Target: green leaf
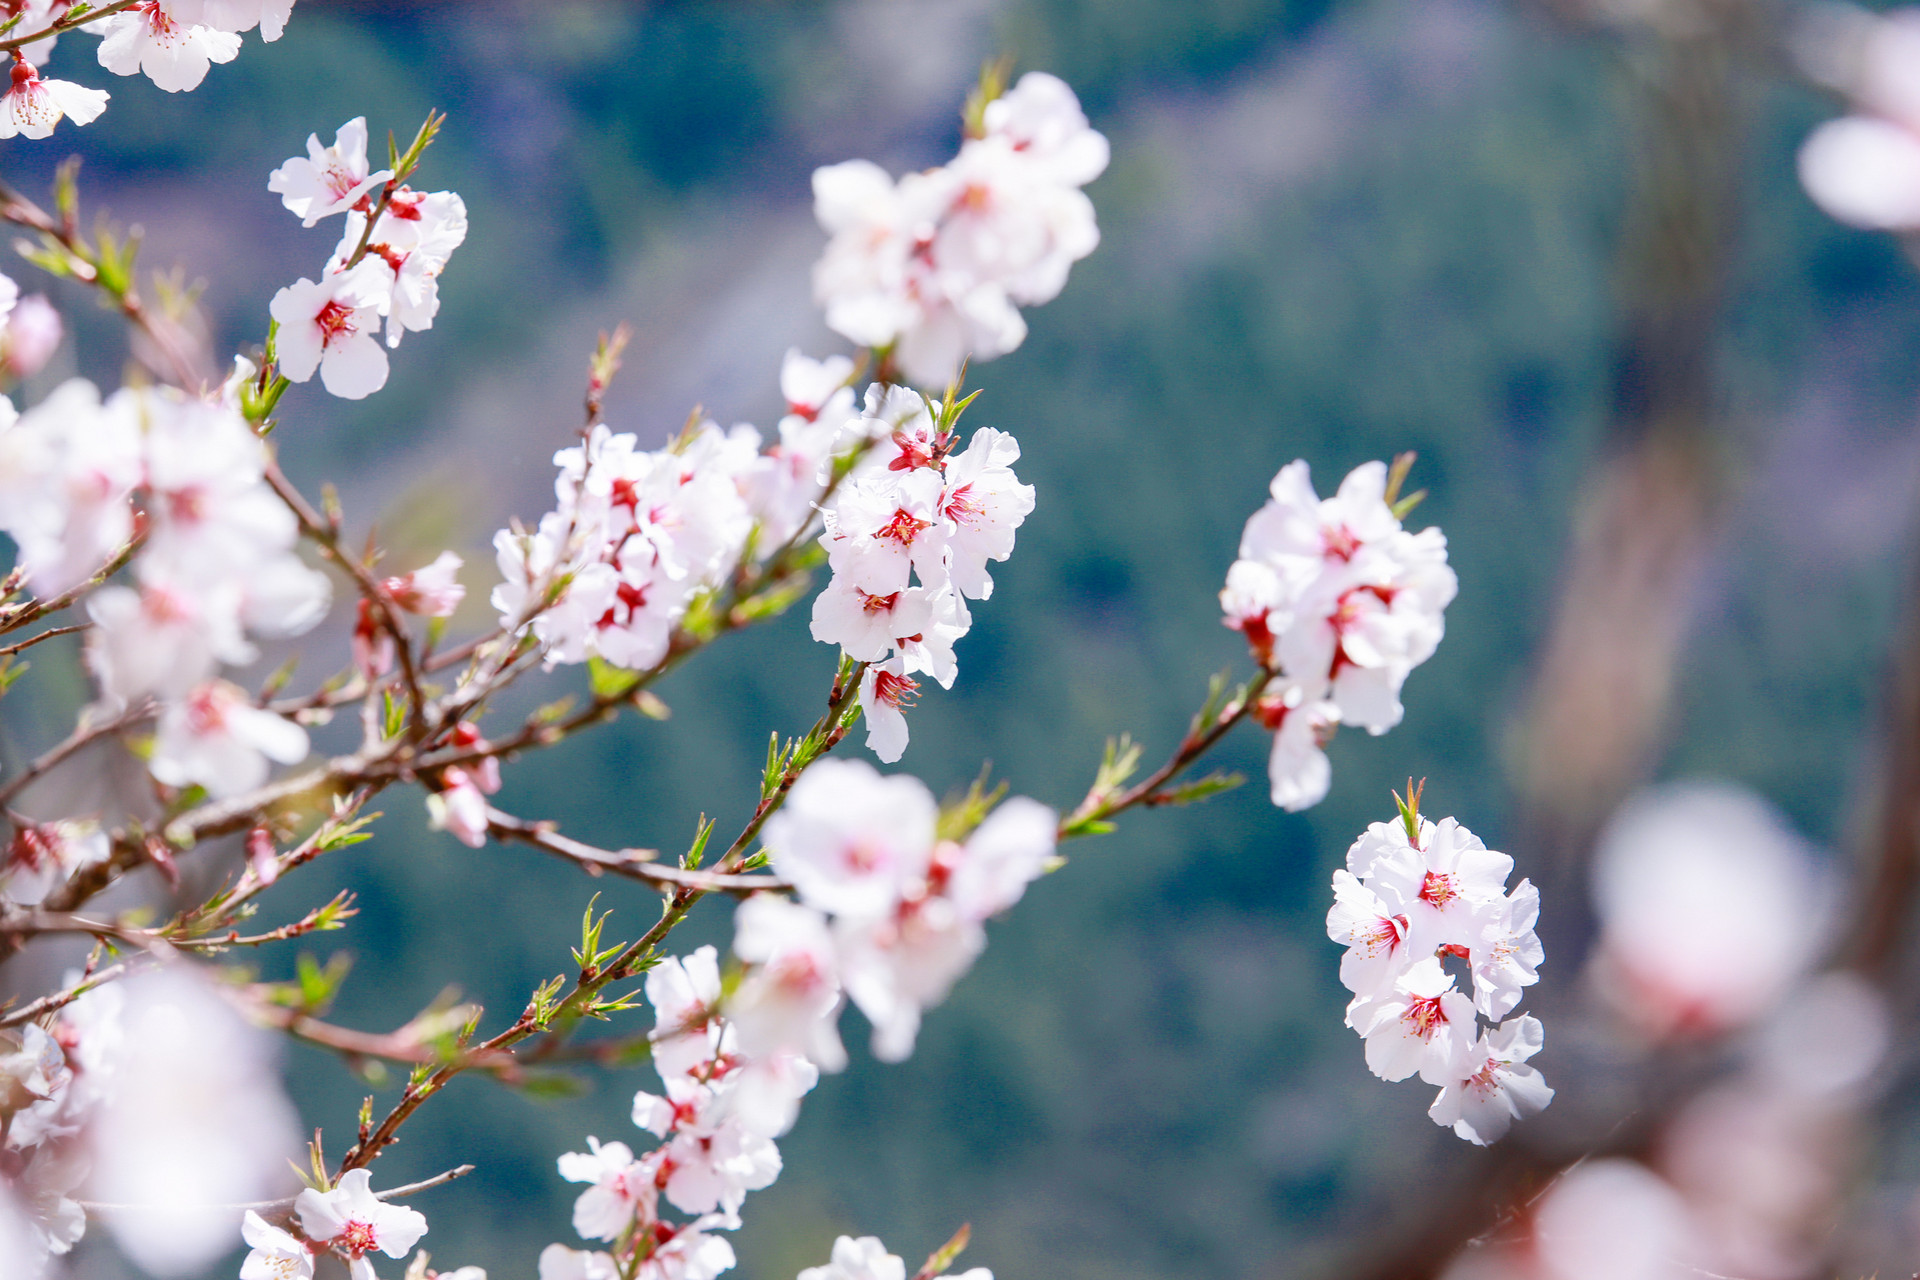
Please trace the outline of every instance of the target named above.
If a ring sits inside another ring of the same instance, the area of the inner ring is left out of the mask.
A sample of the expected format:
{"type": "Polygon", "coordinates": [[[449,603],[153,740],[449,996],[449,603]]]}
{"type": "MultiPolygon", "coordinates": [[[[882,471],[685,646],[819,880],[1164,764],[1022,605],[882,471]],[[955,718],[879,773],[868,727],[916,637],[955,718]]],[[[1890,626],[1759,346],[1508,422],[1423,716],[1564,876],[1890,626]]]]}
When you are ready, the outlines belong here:
{"type": "Polygon", "coordinates": [[[392,690],[383,690],[383,738],[392,739],[398,736],[404,726],[405,714],[404,704],[395,697],[392,690]]]}
{"type": "Polygon", "coordinates": [[[1151,802],[1156,805],[1168,805],[1181,806],[1205,800],[1243,785],[1246,780],[1244,775],[1234,772],[1217,771],[1200,778],[1187,781],[1156,793],[1151,802]]]}
{"type": "Polygon", "coordinates": [[[702,812],[697,823],[696,835],[692,844],[680,863],[684,869],[698,869],[702,864],[709,839],[716,824],[702,812]]]}
{"type": "Polygon", "coordinates": [[[597,700],[613,701],[623,697],[639,683],[639,674],[617,667],[596,656],[590,656],[588,662],[590,691],[597,700]]]}
{"type": "Polygon", "coordinates": [[[538,1100],[557,1101],[580,1097],[589,1092],[589,1085],[577,1075],[550,1069],[535,1069],[523,1072],[513,1083],[514,1087],[527,1096],[538,1100]]]}

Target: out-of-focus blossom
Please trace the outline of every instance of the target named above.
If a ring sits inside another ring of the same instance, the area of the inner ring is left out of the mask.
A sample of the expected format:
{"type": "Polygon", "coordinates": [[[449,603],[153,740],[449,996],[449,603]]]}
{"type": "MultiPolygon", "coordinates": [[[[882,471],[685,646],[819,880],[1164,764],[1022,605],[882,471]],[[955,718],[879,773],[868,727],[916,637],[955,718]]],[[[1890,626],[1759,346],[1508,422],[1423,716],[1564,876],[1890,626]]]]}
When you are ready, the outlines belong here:
{"type": "Polygon", "coordinates": [[[6,848],[4,864],[0,864],[0,898],[21,905],[36,906],[77,871],[106,860],[110,852],[108,835],[95,824],[67,820],[48,823],[16,823],[14,835],[6,848]]]}
{"type": "Polygon", "coordinates": [[[181,701],[168,704],[161,713],[149,768],[156,779],[171,786],[201,785],[217,799],[238,795],[259,786],[267,777],[270,761],[294,764],[306,757],[310,743],[304,730],[284,717],[253,706],[243,691],[228,682],[216,680],[194,687],[181,701]]]}
{"type": "Polygon", "coordinates": [[[839,1071],[847,1059],[833,1023],[842,1001],[834,941],[822,914],[810,907],[767,895],[755,895],[736,909],[734,952],[751,967],[727,1006],[743,1053],[758,1060],[782,1050],[802,1054],[826,1071],[839,1071]]]}
{"type": "Polygon", "coordinates": [[[471,848],[484,847],[489,831],[488,804],[474,776],[465,768],[454,766],[442,771],[440,789],[427,794],[426,803],[432,829],[446,831],[471,848]]]}
{"type": "MultiPolygon", "coordinates": [[[[128,1207],[109,1213],[105,1221],[128,1256],[154,1276],[179,1276],[198,1272],[230,1248],[242,1221],[239,1204],[273,1197],[290,1178],[286,1158],[299,1149],[298,1119],[280,1089],[275,1038],[246,1024],[202,979],[175,965],[119,983],[121,1033],[98,1072],[111,1078],[88,1125],[88,1198],[128,1207]]],[[[105,991],[83,996],[80,1005],[98,999],[105,991]]]]}
{"type": "Polygon", "coordinates": [[[619,1280],[620,1272],[612,1257],[606,1252],[575,1250],[554,1242],[542,1251],[538,1261],[538,1280],[619,1280]]]}
{"type": "Polygon", "coordinates": [[[450,551],[443,551],[428,565],[404,575],[386,579],[382,585],[398,608],[426,617],[449,617],[465,597],[465,589],[456,578],[463,563],[462,558],[450,551]]]}
{"type": "Polygon", "coordinates": [[[1810,963],[1825,933],[1830,893],[1810,848],[1775,810],[1750,792],[1723,785],[1677,784],[1647,790],[1623,805],[1600,838],[1593,868],[1594,901],[1601,921],[1600,949],[1592,975],[1600,993],[1640,1029],[1653,1036],[1718,1033],[1746,1023],[1771,1006],[1810,963]]]}
{"type": "Polygon", "coordinates": [[[1908,10],[1860,22],[1853,56],[1834,79],[1852,101],[1857,113],[1819,125],[1801,146],[1798,162],[1802,182],[1814,202],[1835,219],[1868,230],[1906,231],[1920,228],[1920,68],[1920,16],[1908,10]]]}
{"type": "Polygon", "coordinates": [[[912,885],[924,876],[931,862],[937,808],[929,791],[916,779],[903,775],[883,777],[870,766],[857,761],[827,759],[812,766],[793,789],[785,805],[766,825],[765,840],[775,869],[794,884],[803,901],[830,913],[868,919],[890,914],[912,885]]]}
{"type": "Polygon", "coordinates": [[[227,32],[240,33],[258,27],[264,41],[277,41],[283,33],[296,0],[165,0],[179,21],[198,23],[227,32]]]}
{"type": "Polygon", "coordinates": [[[0,331],[0,363],[13,378],[29,378],[44,368],[60,344],[64,331],[60,313],[43,294],[33,294],[21,299],[7,316],[4,329],[0,331]]]}

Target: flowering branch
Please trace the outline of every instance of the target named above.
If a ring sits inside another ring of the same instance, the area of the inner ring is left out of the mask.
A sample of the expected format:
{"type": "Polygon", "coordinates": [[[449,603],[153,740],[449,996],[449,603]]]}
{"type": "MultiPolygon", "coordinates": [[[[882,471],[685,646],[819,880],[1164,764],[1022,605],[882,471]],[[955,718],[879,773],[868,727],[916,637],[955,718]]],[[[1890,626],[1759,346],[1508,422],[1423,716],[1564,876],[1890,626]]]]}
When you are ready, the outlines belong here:
{"type": "MultiPolygon", "coordinates": [[[[70,10],[51,22],[48,26],[24,36],[10,36],[0,40],[0,51],[14,51],[49,37],[53,37],[125,11],[137,5],[142,0],[113,0],[115,1],[92,9],[80,8],[78,12],[70,10]]],[[[17,15],[7,26],[11,27],[20,20],[17,15]]]]}

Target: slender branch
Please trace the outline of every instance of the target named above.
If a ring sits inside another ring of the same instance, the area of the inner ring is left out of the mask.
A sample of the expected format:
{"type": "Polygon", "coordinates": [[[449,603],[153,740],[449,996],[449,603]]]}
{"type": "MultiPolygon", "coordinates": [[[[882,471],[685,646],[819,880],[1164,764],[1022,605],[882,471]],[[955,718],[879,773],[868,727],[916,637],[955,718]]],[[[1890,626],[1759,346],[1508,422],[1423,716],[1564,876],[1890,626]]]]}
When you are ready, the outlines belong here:
{"type": "Polygon", "coordinates": [[[11,37],[0,41],[0,52],[8,52],[21,49],[40,40],[59,35],[124,11],[136,5],[141,0],[115,0],[117,1],[84,12],[76,16],[64,14],[46,27],[23,36],[11,37]]]}
{"type": "Polygon", "coordinates": [[[94,989],[131,972],[135,961],[128,960],[88,975],[68,988],[41,998],[19,1008],[0,1015],[0,1029],[23,1024],[57,1011],[94,989]]]}
{"type": "MultiPolygon", "coordinates": [[[[31,624],[40,618],[63,610],[103,583],[127,564],[144,542],[146,534],[142,530],[118,550],[105,564],[84,582],[46,601],[29,600],[13,606],[0,606],[0,634],[11,632],[31,624]]],[[[25,644],[37,643],[36,639],[25,644]]]]}
{"type": "Polygon", "coordinates": [[[117,715],[97,724],[78,728],[69,737],[29,763],[19,775],[0,788],[0,807],[4,807],[27,786],[94,741],[119,731],[152,715],[155,708],[151,700],[143,700],[117,715]]]}
{"type": "Polygon", "coordinates": [[[24,640],[0,648],[0,657],[7,657],[45,641],[64,635],[87,631],[93,624],[87,622],[47,629],[24,640]]]}
{"type": "Polygon", "coordinates": [[[791,884],[776,877],[763,875],[733,875],[676,867],[655,862],[657,851],[632,849],[610,852],[558,834],[552,822],[528,822],[496,809],[488,808],[488,829],[499,838],[520,841],[581,866],[592,874],[608,872],[664,887],[678,888],[691,887],[709,891],[744,895],[756,892],[791,890],[791,884]]]}

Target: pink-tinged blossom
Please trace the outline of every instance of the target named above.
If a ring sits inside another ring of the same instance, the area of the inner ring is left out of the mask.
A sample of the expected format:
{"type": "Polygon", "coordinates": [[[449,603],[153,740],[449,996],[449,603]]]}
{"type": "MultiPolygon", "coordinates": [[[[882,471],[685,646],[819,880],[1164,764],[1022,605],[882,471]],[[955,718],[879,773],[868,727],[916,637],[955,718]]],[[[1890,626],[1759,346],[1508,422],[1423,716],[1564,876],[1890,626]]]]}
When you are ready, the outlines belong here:
{"type": "Polygon", "coordinates": [[[242,1226],[242,1238],[251,1249],[239,1271],[240,1280],[314,1280],[314,1259],[306,1244],[282,1229],[267,1222],[252,1210],[246,1210],[242,1226]]]}
{"type": "MultiPolygon", "coordinates": [[[[771,1137],[778,1137],[790,1129],[797,1117],[801,1099],[818,1084],[821,1067],[809,1056],[783,1050],[776,1050],[735,1068],[733,1073],[736,1081],[733,1105],[740,1122],[750,1130],[771,1137]]],[[[831,1062],[831,1051],[824,1046],[816,1046],[825,1061],[831,1062]]],[[[838,1036],[833,1033],[833,1049],[839,1049],[838,1036]]],[[[825,1030],[834,1031],[830,1023],[825,1030]]]]}
{"type": "Polygon", "coordinates": [[[1483,905],[1476,913],[1468,949],[1477,1010],[1488,1019],[1502,1018],[1519,1003],[1523,988],[1538,981],[1537,968],[1544,958],[1544,950],[1534,930],[1539,912],[1539,892],[1528,880],[1522,879],[1511,894],[1483,905]]]}
{"type": "Polygon", "coordinates": [[[872,1053],[883,1062],[900,1062],[911,1056],[924,1009],[940,1003],[984,948],[986,938],[980,924],[962,915],[953,903],[942,897],[926,896],[904,904],[893,916],[875,921],[843,916],[835,925],[847,995],[873,1026],[872,1053]]]}
{"type": "Polygon", "coordinates": [[[975,432],[966,448],[947,459],[939,510],[952,524],[950,573],[955,586],[966,597],[984,600],[991,595],[993,584],[986,567],[989,561],[1006,561],[1012,553],[1017,529],[1035,506],[1034,487],[1018,483],[1011,467],[1021,454],[1014,437],[987,427],[975,432]]]}
{"type": "Polygon", "coordinates": [[[461,557],[450,551],[443,551],[428,565],[403,575],[386,579],[382,585],[395,605],[404,610],[421,616],[442,618],[451,616],[465,597],[465,588],[458,582],[457,575],[463,563],[461,557]]]}
{"type": "Polygon", "coordinates": [[[890,764],[899,761],[910,739],[905,712],[913,706],[919,691],[918,683],[906,674],[898,657],[868,665],[862,673],[857,700],[867,725],[866,745],[881,762],[890,764]]]}
{"type": "Polygon", "coordinates": [[[1810,134],[1799,152],[1799,178],[1814,202],[1836,220],[1863,229],[1901,232],[1920,228],[1920,74],[1913,69],[1920,52],[1920,22],[1911,11],[1899,11],[1882,18],[1860,17],[1855,47],[1841,76],[1825,76],[1853,102],[1854,114],[1823,123],[1810,134]]]}
{"type": "Polygon", "coordinates": [[[487,802],[473,775],[465,768],[454,766],[441,771],[441,788],[425,797],[431,829],[446,831],[471,848],[482,848],[488,839],[489,823],[487,802]]]}
{"type": "Polygon", "coordinates": [[[793,788],[785,805],[766,825],[764,839],[776,871],[794,884],[803,902],[833,914],[863,918],[885,917],[893,911],[909,887],[919,882],[930,865],[937,809],[930,791],[917,779],[903,775],[884,777],[864,762],[828,759],[811,766],[793,788]]]}
{"type": "Polygon", "coordinates": [[[1323,800],[1331,785],[1331,767],[1324,748],[1339,724],[1339,709],[1333,702],[1307,700],[1304,688],[1293,684],[1281,693],[1264,696],[1255,705],[1253,716],[1274,735],[1269,754],[1270,799],[1273,804],[1289,812],[1302,812],[1323,800]]]}
{"type": "Polygon", "coordinates": [[[1451,1077],[1455,1062],[1473,1042],[1476,1026],[1472,1001],[1454,989],[1454,979],[1443,971],[1438,960],[1429,956],[1409,967],[1396,982],[1392,990],[1374,1005],[1371,1018],[1362,1032],[1366,1041],[1366,1059],[1370,1070],[1387,1081],[1399,1081],[1417,1073],[1430,1084],[1445,1084],[1451,1077]]]}
{"type": "Polygon", "coordinates": [[[853,1238],[839,1235],[835,1240],[828,1264],[802,1270],[796,1280],[904,1280],[907,1273],[902,1258],[889,1253],[881,1240],[875,1237],[853,1238]]]}
{"type": "Polygon", "coordinates": [[[668,957],[648,972],[643,989],[656,1017],[652,1043],[652,1060],[664,1082],[699,1071],[729,1047],[723,1041],[723,1026],[716,1015],[722,989],[716,948],[704,945],[684,957],[668,957]]]}
{"type": "Polygon", "coordinates": [[[934,878],[942,894],[952,902],[963,918],[980,921],[1009,909],[1023,896],[1026,886],[1044,874],[1055,855],[1059,816],[1053,809],[1027,797],[1013,797],[996,807],[961,846],[945,842],[936,853],[934,878]]]}
{"type": "Polygon", "coordinates": [[[1599,950],[1592,976],[1599,993],[1642,1031],[1657,1037],[1715,1035],[1746,1024],[1774,1004],[1805,971],[1828,940],[1832,889],[1819,871],[1815,853],[1776,810],[1749,791],[1730,786],[1693,784],[1651,788],[1623,804],[1600,837],[1593,865],[1593,895],[1601,926],[1599,950]]]}
{"type": "MultiPolygon", "coordinates": [[[[1387,995],[1415,958],[1407,944],[1408,924],[1397,903],[1383,898],[1343,868],[1333,873],[1334,905],[1327,916],[1327,933],[1332,940],[1348,949],[1341,962],[1340,977],[1344,986],[1368,1003],[1387,995]]],[[[1359,1020],[1350,1013],[1349,1026],[1359,1020]]]]}
{"type": "Polygon", "coordinates": [[[239,33],[258,27],[264,41],[277,41],[283,33],[296,0],[165,0],[168,6],[180,20],[203,24],[221,31],[239,33]]]}
{"type": "Polygon", "coordinates": [[[455,250],[464,242],[468,231],[467,211],[461,196],[452,192],[421,193],[404,187],[395,192],[368,237],[365,213],[349,211],[343,237],[327,270],[339,271],[365,238],[367,249],[361,265],[366,267],[376,308],[386,320],[386,341],[389,348],[398,346],[404,332],[429,330],[439,308],[437,282],[455,250]]]}
{"type": "Polygon", "coordinates": [[[0,898],[19,905],[36,906],[77,871],[107,860],[111,849],[107,835],[97,824],[72,821],[34,823],[15,820],[15,832],[5,851],[4,863],[0,863],[0,898]]]}
{"type": "Polygon", "coordinates": [[[728,1004],[728,1013],[742,1052],[751,1060],[760,1060],[782,1051],[801,1054],[826,1071],[841,1071],[847,1060],[834,1023],[842,1002],[835,945],[823,914],[808,906],[762,893],[743,902],[735,912],[734,953],[750,967],[728,1004]]]}
{"type": "Polygon", "coordinates": [[[62,340],[64,328],[60,313],[43,294],[34,294],[21,299],[7,317],[4,331],[0,331],[0,362],[9,376],[18,379],[30,378],[46,366],[62,340]]]}
{"type": "MultiPolygon", "coordinates": [[[[247,1023],[196,967],[167,965],[118,983],[120,1000],[102,1002],[100,1013],[114,1013],[117,1026],[105,1044],[87,1047],[101,1032],[82,1016],[62,1028],[62,1038],[77,1033],[76,1081],[105,1079],[87,1126],[83,1155],[89,1167],[84,1198],[125,1208],[102,1214],[123,1253],[149,1275],[197,1276],[230,1251],[243,1218],[239,1205],[282,1195],[292,1180],[287,1160],[300,1149],[299,1119],[281,1089],[277,1036],[247,1023]]],[[[81,1006],[107,994],[103,989],[82,997],[81,1006]]]]}
{"type": "Polygon", "coordinates": [[[725,1238],[711,1234],[716,1229],[736,1229],[738,1221],[724,1215],[708,1214],[680,1226],[657,1221],[652,1228],[654,1244],[651,1251],[641,1258],[633,1273],[634,1280],[712,1280],[735,1265],[736,1259],[732,1246],[725,1238]]]}
{"type": "Polygon", "coordinates": [[[344,1173],[335,1187],[325,1193],[308,1188],[295,1199],[295,1211],[308,1238],[329,1245],[347,1256],[353,1280],[373,1280],[374,1270],[366,1255],[377,1250],[393,1258],[404,1257],[428,1230],[426,1219],[417,1210],[380,1201],[370,1190],[371,1173],[361,1168],[344,1173]]]}
{"type": "Polygon", "coordinates": [[[68,81],[41,79],[37,70],[16,51],[9,88],[0,99],[0,139],[18,137],[40,140],[49,136],[61,118],[69,118],[77,125],[89,124],[102,113],[109,98],[105,91],[91,89],[68,81]]]}
{"type": "Polygon", "coordinates": [[[238,54],[241,44],[239,35],[183,21],[172,11],[174,0],[145,0],[107,18],[91,29],[103,39],[97,55],[100,65],[121,77],[143,73],[159,88],[169,93],[195,89],[204,80],[211,64],[231,62],[238,54]]]}
{"type": "Polygon", "coordinates": [[[344,399],[362,399],[386,385],[390,361],[378,341],[380,284],[365,261],[354,270],[324,277],[319,284],[304,278],[278,291],[270,304],[270,315],[279,324],[276,349],[280,371],[293,382],[307,382],[318,371],[328,392],[344,399]]]}
{"type": "Polygon", "coordinates": [[[289,765],[304,759],[310,746],[306,732],[288,719],[252,705],[243,691],[224,681],[210,681],[191,689],[181,701],[168,703],[161,712],[149,767],[155,779],[178,788],[198,783],[216,798],[230,798],[262,785],[269,773],[269,760],[289,765]]]}
{"type": "Polygon", "coordinates": [[[103,405],[93,384],[76,378],[65,383],[24,414],[15,416],[11,404],[0,397],[0,525],[19,545],[19,564],[36,594],[49,597],[71,589],[94,575],[134,534],[131,494],[143,477],[142,445],[137,423],[116,403],[103,405]]]}
{"type": "Polygon", "coordinates": [[[538,1280],[620,1280],[620,1271],[612,1257],[607,1252],[575,1250],[554,1242],[541,1252],[538,1263],[538,1280]]]}
{"type": "Polygon", "coordinates": [[[734,1104],[737,1080],[730,1071],[708,1082],[684,1076],[667,1081],[665,1098],[642,1091],[635,1096],[632,1115],[636,1125],[666,1141],[645,1163],[656,1169],[656,1182],[665,1198],[680,1211],[695,1214],[719,1212],[734,1220],[748,1192],[769,1187],[777,1178],[783,1164],[772,1138],[744,1123],[734,1104]]]}
{"type": "Polygon", "coordinates": [[[1513,1121],[1543,1111],[1555,1093],[1526,1061],[1542,1048],[1545,1033],[1539,1021],[1529,1015],[1508,1020],[1479,1038],[1462,1054],[1428,1113],[1440,1126],[1452,1128],[1457,1136],[1483,1147],[1503,1137],[1513,1121]]]}
{"type": "Polygon", "coordinates": [[[1041,72],[1027,72],[1011,89],[986,105],[983,114],[984,133],[1050,171],[1056,182],[1082,187],[1099,177],[1107,167],[1110,148],[1104,136],[1092,129],[1071,88],[1056,76],[1041,72]]]}
{"type": "Polygon", "coordinates": [[[1424,952],[1446,944],[1465,944],[1475,935],[1476,911],[1502,900],[1514,863],[1509,855],[1488,849],[1478,837],[1450,817],[1423,831],[1417,859],[1399,859],[1377,865],[1371,876],[1372,882],[1401,903],[1409,921],[1412,946],[1424,952]]]}
{"type": "Polygon", "coordinates": [[[572,1220],[575,1231],[585,1239],[613,1240],[639,1217],[652,1217],[657,1196],[654,1167],[636,1160],[631,1149],[621,1142],[600,1143],[597,1138],[588,1137],[589,1153],[564,1153],[558,1160],[558,1174],[567,1181],[594,1184],[577,1198],[572,1220]]]}
{"type": "Polygon", "coordinates": [[[811,633],[815,641],[838,646],[858,662],[883,661],[899,639],[923,634],[933,621],[933,594],[926,588],[916,586],[885,594],[872,593],[837,575],[815,600],[812,612],[811,633]]]}
{"type": "Polygon", "coordinates": [[[390,170],[371,171],[368,159],[368,132],[364,117],[358,117],[341,126],[331,147],[322,147],[316,134],[309,137],[307,158],[292,157],[270,175],[268,191],[281,195],[285,208],[302,218],[305,226],[312,227],[325,217],[346,212],[378,185],[393,176],[390,170]]]}
{"type": "Polygon", "coordinates": [[[826,529],[821,539],[836,577],[875,595],[887,595],[906,589],[914,571],[923,583],[939,582],[946,574],[947,542],[951,526],[942,509],[943,493],[941,474],[929,468],[872,472],[845,482],[824,515],[826,529]]]}
{"type": "Polygon", "coordinates": [[[220,663],[247,663],[258,654],[239,628],[239,595],[231,586],[195,590],[155,582],[136,589],[117,585],[101,588],[89,597],[86,610],[95,627],[87,637],[86,658],[109,703],[124,705],[149,695],[179,700],[214,674],[220,663]]]}

